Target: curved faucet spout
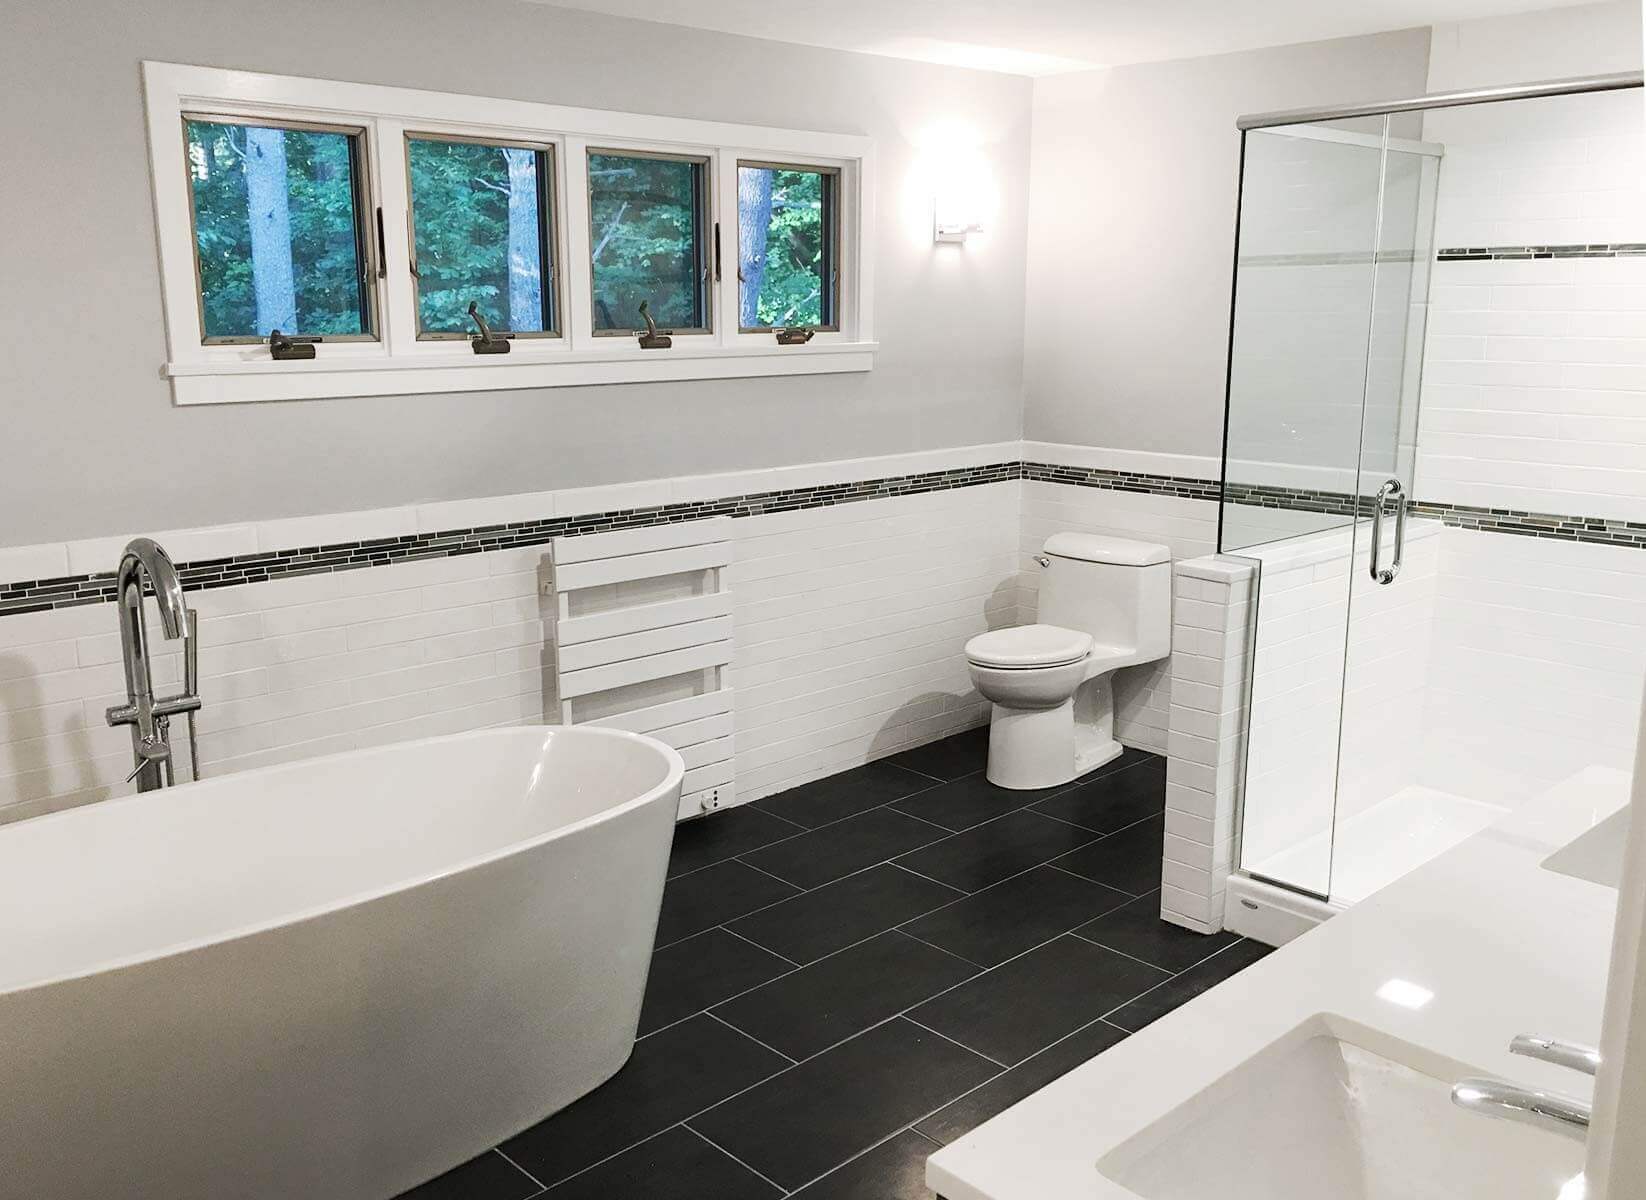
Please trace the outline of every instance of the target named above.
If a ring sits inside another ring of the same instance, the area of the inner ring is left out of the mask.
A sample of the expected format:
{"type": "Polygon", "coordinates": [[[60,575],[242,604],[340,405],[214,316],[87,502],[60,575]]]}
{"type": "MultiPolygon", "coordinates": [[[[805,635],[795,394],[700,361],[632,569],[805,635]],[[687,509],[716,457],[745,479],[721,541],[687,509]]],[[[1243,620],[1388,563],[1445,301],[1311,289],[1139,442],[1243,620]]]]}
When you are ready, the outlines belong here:
{"type": "Polygon", "coordinates": [[[141,792],[170,784],[172,777],[169,725],[171,715],[189,715],[191,751],[194,745],[193,712],[200,707],[198,691],[198,640],[194,615],[187,607],[176,569],[166,552],[152,539],[141,537],[130,540],[118,564],[116,605],[119,618],[124,672],[127,685],[127,703],[109,708],[105,716],[111,726],[131,725],[135,767],[132,776],[141,792]],[[184,685],[179,695],[155,698],[145,627],[144,580],[152,584],[162,626],[167,639],[183,639],[184,685]]]}
{"type": "Polygon", "coordinates": [[[1591,1105],[1586,1101],[1559,1093],[1523,1087],[1493,1079],[1473,1078],[1460,1081],[1452,1089],[1452,1102],[1465,1109],[1501,1119],[1532,1125],[1580,1141],[1585,1140],[1591,1117],[1591,1105]]]}
{"type": "Polygon", "coordinates": [[[164,549],[150,538],[138,537],[129,542],[121,558],[117,575],[117,595],[122,603],[127,602],[127,590],[131,585],[139,588],[138,603],[140,603],[142,580],[145,575],[152,584],[165,636],[172,640],[187,635],[186,611],[182,588],[174,565],[164,549]]]}

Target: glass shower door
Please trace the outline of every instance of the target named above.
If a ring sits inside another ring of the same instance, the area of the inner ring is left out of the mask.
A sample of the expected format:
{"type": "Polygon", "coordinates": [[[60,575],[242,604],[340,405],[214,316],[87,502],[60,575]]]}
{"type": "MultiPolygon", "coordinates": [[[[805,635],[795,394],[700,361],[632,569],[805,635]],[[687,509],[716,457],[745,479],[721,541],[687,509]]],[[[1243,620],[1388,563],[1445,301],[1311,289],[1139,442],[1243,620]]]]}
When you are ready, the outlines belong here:
{"type": "Polygon", "coordinates": [[[1401,483],[1385,492],[1389,526],[1380,557],[1392,563],[1396,498],[1409,485],[1415,438],[1416,363],[1428,251],[1417,244],[1433,195],[1433,176],[1415,154],[1391,147],[1387,117],[1250,131],[1245,140],[1219,549],[1258,560],[1260,574],[1255,599],[1239,865],[1252,875],[1325,898],[1332,894],[1344,742],[1361,763],[1358,709],[1378,697],[1360,688],[1351,612],[1365,590],[1355,584],[1355,563],[1369,568],[1372,499],[1390,478],[1401,483]]]}
{"type": "Polygon", "coordinates": [[[1401,798],[1418,776],[1421,706],[1428,660],[1425,600],[1435,589],[1435,542],[1408,545],[1406,515],[1414,483],[1422,356],[1440,149],[1392,136],[1386,137],[1380,193],[1378,245],[1368,332],[1368,358],[1359,463],[1354,488],[1357,516],[1351,532],[1342,702],[1333,823],[1333,858],[1328,893],[1333,901],[1356,902],[1390,881],[1389,863],[1404,856],[1399,844],[1422,834],[1401,798]]]}

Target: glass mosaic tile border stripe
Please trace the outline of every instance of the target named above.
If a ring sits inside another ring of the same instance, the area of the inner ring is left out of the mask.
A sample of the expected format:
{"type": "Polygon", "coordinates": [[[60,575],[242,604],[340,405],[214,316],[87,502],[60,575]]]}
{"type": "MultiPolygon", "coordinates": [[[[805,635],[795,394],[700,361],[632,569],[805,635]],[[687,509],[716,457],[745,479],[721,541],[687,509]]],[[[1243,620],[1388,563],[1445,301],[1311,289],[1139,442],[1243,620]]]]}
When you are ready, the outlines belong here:
{"type": "MultiPolygon", "coordinates": [[[[209,589],[261,582],[280,577],[392,565],[403,562],[545,544],[553,537],[611,531],[721,516],[742,517],[987,484],[1020,478],[1020,462],[1010,462],[732,496],[717,499],[611,511],[353,542],[304,547],[178,564],[179,577],[186,590],[209,589]]],[[[0,615],[114,600],[115,576],[112,572],[0,584],[0,615]]]]}
{"type": "MultiPolygon", "coordinates": [[[[723,516],[736,518],[974,486],[1017,479],[1211,502],[1224,499],[1217,480],[1021,461],[1008,462],[732,496],[715,499],[275,551],[179,564],[180,579],[187,590],[237,586],[288,576],[385,566],[411,561],[546,544],[551,538],[723,516]]],[[[1423,501],[1412,504],[1411,513],[1460,528],[1646,549],[1646,523],[1423,501]]],[[[0,583],[0,616],[111,601],[116,591],[113,572],[0,583]]],[[[1228,499],[1237,504],[1354,516],[1357,499],[1351,493],[1231,483],[1228,499]]]]}
{"type": "Polygon", "coordinates": [[[1481,261],[1527,259],[1604,258],[1646,256],[1646,243],[1600,243],[1596,244],[1580,244],[1443,248],[1436,252],[1436,261],[1481,261]]]}

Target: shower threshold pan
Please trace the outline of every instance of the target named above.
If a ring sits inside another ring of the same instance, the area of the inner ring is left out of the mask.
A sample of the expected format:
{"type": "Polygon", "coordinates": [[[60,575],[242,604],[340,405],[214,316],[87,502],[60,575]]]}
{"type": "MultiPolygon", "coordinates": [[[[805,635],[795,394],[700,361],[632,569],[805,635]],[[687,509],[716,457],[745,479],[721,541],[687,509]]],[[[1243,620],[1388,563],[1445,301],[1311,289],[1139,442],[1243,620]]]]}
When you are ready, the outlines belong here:
{"type": "Polygon", "coordinates": [[[1248,865],[1229,879],[1225,905],[1225,927],[1271,944],[1281,944],[1398,879],[1495,822],[1509,810],[1418,784],[1403,788],[1337,825],[1333,833],[1323,833],[1248,865]],[[1299,862],[1307,863],[1322,854],[1326,839],[1332,838],[1332,896],[1328,899],[1305,894],[1267,881],[1293,877],[1299,862]]]}

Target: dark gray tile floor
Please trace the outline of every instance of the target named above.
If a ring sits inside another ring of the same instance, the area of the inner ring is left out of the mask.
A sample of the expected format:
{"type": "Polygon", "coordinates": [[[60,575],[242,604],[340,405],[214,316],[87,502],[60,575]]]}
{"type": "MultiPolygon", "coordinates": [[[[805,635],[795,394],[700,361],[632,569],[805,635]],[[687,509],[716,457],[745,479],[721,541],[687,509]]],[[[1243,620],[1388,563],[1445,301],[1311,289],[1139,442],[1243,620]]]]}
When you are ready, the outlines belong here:
{"type": "Polygon", "coordinates": [[[923,1183],[924,1159],[933,1151],[1262,956],[1268,948],[1227,934],[1204,938],[1158,920],[1158,887],[1163,829],[1164,761],[1136,751],[1063,788],[1021,793],[994,788],[982,777],[987,733],[971,731],[677,828],[639,1039],[630,1062],[606,1085],[497,1148],[408,1194],[401,1200],[571,1200],[594,1196],[663,1200],[932,1200],[923,1183]]]}

